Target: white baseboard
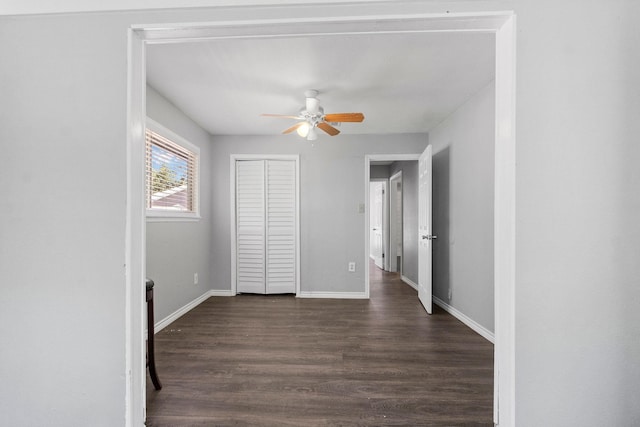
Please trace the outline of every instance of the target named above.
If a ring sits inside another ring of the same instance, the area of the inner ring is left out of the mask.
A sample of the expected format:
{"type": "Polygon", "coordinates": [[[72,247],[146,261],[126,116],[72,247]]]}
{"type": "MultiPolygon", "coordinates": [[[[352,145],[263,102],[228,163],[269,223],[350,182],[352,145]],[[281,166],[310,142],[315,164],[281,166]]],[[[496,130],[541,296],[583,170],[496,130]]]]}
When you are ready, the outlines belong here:
{"type": "Polygon", "coordinates": [[[158,322],[155,323],[154,328],[154,333],[157,333],[194,308],[212,296],[212,291],[208,291],[204,293],[204,294],[175,311],[168,316],[158,322]]]}
{"type": "Polygon", "coordinates": [[[314,298],[337,299],[369,299],[365,292],[301,292],[296,296],[299,298],[314,298]]]}
{"type": "Polygon", "coordinates": [[[235,294],[230,290],[213,290],[209,291],[211,296],[235,296],[235,294]]]}
{"type": "Polygon", "coordinates": [[[433,303],[439,306],[483,337],[489,341],[493,344],[495,343],[494,334],[467,316],[463,313],[443,301],[437,297],[433,296],[433,303]]]}
{"type": "Polygon", "coordinates": [[[418,285],[407,277],[403,275],[401,276],[401,280],[410,286],[417,291],[418,289],[418,285]]]}

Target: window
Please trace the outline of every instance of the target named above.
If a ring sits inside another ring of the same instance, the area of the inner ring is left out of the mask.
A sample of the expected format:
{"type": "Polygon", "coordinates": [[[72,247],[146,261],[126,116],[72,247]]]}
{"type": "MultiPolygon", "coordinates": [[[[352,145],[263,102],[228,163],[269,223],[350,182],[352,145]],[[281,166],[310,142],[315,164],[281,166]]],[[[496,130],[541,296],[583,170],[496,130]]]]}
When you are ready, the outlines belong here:
{"type": "Polygon", "coordinates": [[[172,132],[147,118],[146,141],[146,199],[147,217],[154,218],[194,219],[199,218],[198,199],[198,175],[199,149],[172,132]]]}

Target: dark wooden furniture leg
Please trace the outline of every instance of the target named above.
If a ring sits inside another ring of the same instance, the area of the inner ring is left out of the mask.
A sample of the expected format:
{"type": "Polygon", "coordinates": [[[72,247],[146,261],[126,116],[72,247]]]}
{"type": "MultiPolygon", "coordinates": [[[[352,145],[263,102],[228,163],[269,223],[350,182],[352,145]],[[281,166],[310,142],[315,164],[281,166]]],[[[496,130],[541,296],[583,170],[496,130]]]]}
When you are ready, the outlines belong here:
{"type": "Polygon", "coordinates": [[[146,292],[147,314],[147,328],[148,332],[147,343],[147,364],[152,382],[156,390],[160,390],[162,386],[156,372],[154,352],[154,320],[153,297],[153,292],[154,282],[150,279],[146,279],[146,292]]]}

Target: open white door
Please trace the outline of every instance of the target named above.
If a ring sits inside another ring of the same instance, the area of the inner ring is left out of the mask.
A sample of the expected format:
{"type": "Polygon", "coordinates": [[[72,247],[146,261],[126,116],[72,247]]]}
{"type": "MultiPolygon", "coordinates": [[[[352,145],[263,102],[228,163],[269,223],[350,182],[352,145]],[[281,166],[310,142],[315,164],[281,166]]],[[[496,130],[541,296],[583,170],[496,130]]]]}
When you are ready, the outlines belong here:
{"type": "Polygon", "coordinates": [[[418,221],[419,256],[418,287],[418,296],[420,301],[428,313],[432,315],[432,241],[437,238],[432,233],[432,147],[430,144],[419,158],[419,183],[418,200],[419,204],[418,221]]]}
{"type": "Polygon", "coordinates": [[[384,188],[382,182],[371,182],[370,185],[370,241],[370,253],[377,267],[384,269],[384,261],[383,230],[383,208],[384,188]]]}
{"type": "Polygon", "coordinates": [[[389,264],[389,272],[396,272],[400,271],[400,267],[398,259],[402,254],[402,170],[390,177],[388,190],[389,196],[389,213],[388,254],[386,258],[389,264]]]}

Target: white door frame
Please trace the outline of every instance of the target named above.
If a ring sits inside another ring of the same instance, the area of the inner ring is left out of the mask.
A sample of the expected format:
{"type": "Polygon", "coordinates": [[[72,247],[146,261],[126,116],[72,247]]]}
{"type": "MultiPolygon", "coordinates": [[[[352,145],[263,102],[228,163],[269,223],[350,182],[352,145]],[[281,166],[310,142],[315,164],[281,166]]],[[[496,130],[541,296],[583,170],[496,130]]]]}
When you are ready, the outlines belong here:
{"type": "Polygon", "coordinates": [[[296,274],[296,296],[300,295],[300,191],[299,168],[300,155],[252,154],[230,154],[230,217],[232,234],[231,239],[231,295],[237,295],[236,259],[237,253],[237,243],[235,234],[236,226],[236,162],[242,160],[289,160],[295,162],[295,195],[296,199],[295,214],[295,244],[296,248],[295,252],[296,274]]]}
{"type": "MultiPolygon", "coordinates": [[[[127,426],[139,426],[145,422],[145,403],[144,296],[145,263],[144,154],[144,136],[146,84],[145,51],[147,44],[176,42],[195,39],[303,36],[368,33],[373,34],[417,32],[478,32],[496,34],[496,113],[495,176],[495,340],[494,422],[502,426],[513,426],[515,422],[515,230],[515,50],[516,18],[512,11],[498,12],[383,14],[367,15],[367,8],[363,6],[361,16],[337,17],[313,16],[291,19],[255,19],[193,23],[140,25],[132,26],[128,31],[127,154],[127,188],[125,254],[126,275],[125,284],[125,385],[125,422],[127,426]]],[[[369,182],[369,157],[365,161],[365,183],[369,182]]],[[[367,297],[369,293],[368,269],[365,268],[365,286],[367,297]]],[[[366,229],[368,234],[368,221],[365,214],[366,229]]]]}

